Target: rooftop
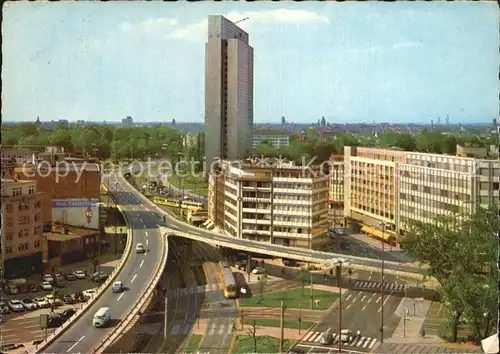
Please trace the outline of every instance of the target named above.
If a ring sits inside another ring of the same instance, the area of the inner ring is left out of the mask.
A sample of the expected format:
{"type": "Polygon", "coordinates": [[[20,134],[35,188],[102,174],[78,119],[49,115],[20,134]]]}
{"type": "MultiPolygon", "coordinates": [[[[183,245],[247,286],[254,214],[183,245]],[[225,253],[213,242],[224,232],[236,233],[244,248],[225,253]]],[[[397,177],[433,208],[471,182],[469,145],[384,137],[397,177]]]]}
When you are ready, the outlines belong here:
{"type": "Polygon", "coordinates": [[[59,226],[61,230],[60,232],[52,232],[44,233],[48,240],[55,241],[63,241],[75,239],[79,239],[83,237],[94,235],[100,231],[95,229],[90,229],[72,226],[65,225],[63,226],[59,226]],[[64,229],[68,229],[68,234],[64,234],[64,229]]]}

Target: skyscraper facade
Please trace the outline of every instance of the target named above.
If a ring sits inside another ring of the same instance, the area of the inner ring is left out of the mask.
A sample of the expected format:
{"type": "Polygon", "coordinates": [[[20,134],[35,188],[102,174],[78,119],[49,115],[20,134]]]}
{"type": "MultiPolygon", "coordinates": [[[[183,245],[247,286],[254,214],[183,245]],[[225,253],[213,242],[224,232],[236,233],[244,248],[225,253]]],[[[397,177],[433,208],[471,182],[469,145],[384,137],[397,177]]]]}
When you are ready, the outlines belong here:
{"type": "Polygon", "coordinates": [[[247,33],[232,22],[222,16],[209,16],[208,23],[208,39],[206,44],[205,101],[205,154],[208,168],[215,158],[234,160],[246,158],[252,152],[253,120],[253,49],[249,44],[249,37],[247,33]]]}

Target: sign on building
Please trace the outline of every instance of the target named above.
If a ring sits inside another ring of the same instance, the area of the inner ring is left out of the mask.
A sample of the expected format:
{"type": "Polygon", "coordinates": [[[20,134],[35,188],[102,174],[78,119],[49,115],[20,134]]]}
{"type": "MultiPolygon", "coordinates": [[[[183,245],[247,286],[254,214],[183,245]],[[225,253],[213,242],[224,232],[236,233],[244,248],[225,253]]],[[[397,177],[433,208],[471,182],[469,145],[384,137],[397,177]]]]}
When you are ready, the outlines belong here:
{"type": "Polygon", "coordinates": [[[52,201],[52,221],[67,225],[95,229],[99,228],[99,199],[59,199],[52,201]]]}

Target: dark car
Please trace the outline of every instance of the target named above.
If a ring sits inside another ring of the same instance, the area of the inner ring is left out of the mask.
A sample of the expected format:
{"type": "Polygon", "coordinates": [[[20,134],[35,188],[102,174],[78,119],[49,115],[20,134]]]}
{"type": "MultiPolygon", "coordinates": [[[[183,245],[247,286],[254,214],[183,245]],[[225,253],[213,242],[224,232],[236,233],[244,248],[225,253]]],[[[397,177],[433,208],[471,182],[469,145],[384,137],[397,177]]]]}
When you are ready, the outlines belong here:
{"type": "Polygon", "coordinates": [[[29,284],[28,287],[30,292],[36,292],[40,291],[40,288],[35,284],[29,284]]]}
{"type": "Polygon", "coordinates": [[[76,296],[68,294],[64,294],[62,297],[62,300],[67,304],[75,304],[77,301],[76,296]]]}
{"type": "Polygon", "coordinates": [[[18,285],[19,292],[22,293],[28,293],[29,291],[29,286],[27,284],[23,284],[19,286],[18,285]]]}
{"type": "Polygon", "coordinates": [[[60,315],[62,319],[64,322],[66,321],[76,313],[77,312],[73,309],[65,309],[60,315]]]}
{"type": "Polygon", "coordinates": [[[59,279],[56,279],[53,283],[54,286],[58,288],[64,288],[66,285],[64,281],[59,279]]]}
{"type": "Polygon", "coordinates": [[[47,324],[48,328],[56,328],[60,326],[64,323],[64,321],[60,313],[54,313],[49,315],[47,324]]]}

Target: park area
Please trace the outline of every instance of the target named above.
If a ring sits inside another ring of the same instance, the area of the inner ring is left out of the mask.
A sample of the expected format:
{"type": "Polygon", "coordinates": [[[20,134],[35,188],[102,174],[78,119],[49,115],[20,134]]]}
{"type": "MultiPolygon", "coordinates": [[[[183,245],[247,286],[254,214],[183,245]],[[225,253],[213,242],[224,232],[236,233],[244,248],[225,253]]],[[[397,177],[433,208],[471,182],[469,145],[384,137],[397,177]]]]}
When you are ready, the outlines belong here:
{"type": "Polygon", "coordinates": [[[177,175],[173,175],[168,178],[168,182],[172,184],[175,187],[186,192],[190,192],[193,194],[203,196],[207,196],[208,192],[208,186],[205,182],[200,172],[200,176],[196,176],[190,175],[181,177],[177,175]]]}
{"type": "MultiPolygon", "coordinates": [[[[309,289],[296,288],[291,290],[280,292],[260,294],[255,294],[251,297],[246,297],[242,299],[240,306],[245,307],[266,307],[279,308],[281,305],[282,300],[286,308],[296,308],[311,309],[311,290],[309,289]]],[[[328,309],[338,298],[338,294],[326,291],[313,289],[312,293],[313,305],[312,309],[317,310],[328,309]]]]}
{"type": "MultiPolygon", "coordinates": [[[[273,337],[267,336],[255,336],[255,342],[252,334],[242,335],[237,336],[236,343],[233,351],[232,352],[233,354],[242,353],[279,353],[279,339],[273,337]]],[[[283,352],[285,352],[293,346],[294,342],[293,340],[284,339],[283,352]]]]}
{"type": "MultiPolygon", "coordinates": [[[[244,318],[243,323],[248,326],[254,325],[257,327],[281,327],[281,320],[276,318],[244,318]]],[[[284,322],[284,328],[293,329],[307,329],[311,327],[314,323],[310,321],[303,321],[299,322],[298,320],[286,319],[284,322]]]]}

